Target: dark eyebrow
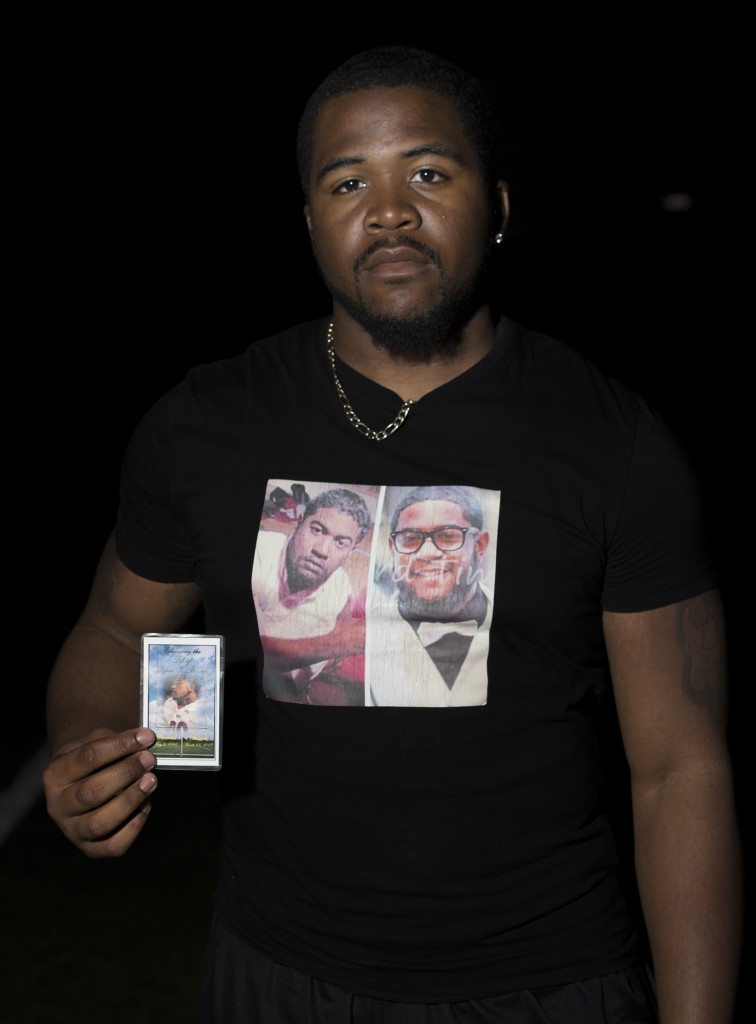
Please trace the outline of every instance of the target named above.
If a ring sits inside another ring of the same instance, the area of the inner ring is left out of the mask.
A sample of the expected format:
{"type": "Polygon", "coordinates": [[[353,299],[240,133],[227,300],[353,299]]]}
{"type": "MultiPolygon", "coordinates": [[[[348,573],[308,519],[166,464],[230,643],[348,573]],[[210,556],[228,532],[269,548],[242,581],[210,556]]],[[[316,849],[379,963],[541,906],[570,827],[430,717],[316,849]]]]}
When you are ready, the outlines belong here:
{"type": "Polygon", "coordinates": [[[440,143],[434,143],[416,147],[401,154],[405,158],[411,158],[425,155],[438,156],[453,160],[461,166],[465,166],[468,162],[465,158],[461,151],[452,148],[440,143]]]}
{"type": "Polygon", "coordinates": [[[352,542],[355,538],[348,534],[338,534],[331,531],[321,520],[317,519],[314,514],[311,518],[313,522],[329,536],[333,536],[337,540],[345,540],[352,542]]]}
{"type": "MultiPolygon", "coordinates": [[[[438,143],[433,143],[413,148],[402,153],[401,158],[408,159],[423,155],[438,156],[452,160],[462,166],[466,166],[468,162],[460,151],[438,143]]],[[[320,182],[328,173],[343,167],[359,165],[366,161],[366,157],[354,156],[344,156],[328,162],[317,174],[316,183],[320,182]]]]}
{"type": "Polygon", "coordinates": [[[361,164],[365,162],[365,158],[356,156],[345,156],[328,162],[318,173],[315,180],[317,184],[329,173],[342,167],[361,164]]]}

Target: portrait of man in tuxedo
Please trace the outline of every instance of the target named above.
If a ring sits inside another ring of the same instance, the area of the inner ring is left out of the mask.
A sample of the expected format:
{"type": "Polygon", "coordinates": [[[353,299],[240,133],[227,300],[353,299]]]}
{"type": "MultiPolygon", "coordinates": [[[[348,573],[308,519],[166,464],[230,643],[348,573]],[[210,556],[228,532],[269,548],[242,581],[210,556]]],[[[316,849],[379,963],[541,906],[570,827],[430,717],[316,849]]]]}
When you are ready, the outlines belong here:
{"type": "Polygon", "coordinates": [[[445,484],[406,489],[390,509],[387,543],[390,554],[390,595],[387,601],[384,571],[384,588],[377,587],[370,618],[369,701],[372,705],[437,706],[472,706],[486,703],[488,638],[493,599],[484,579],[483,562],[491,540],[479,498],[473,489],[445,484]]]}

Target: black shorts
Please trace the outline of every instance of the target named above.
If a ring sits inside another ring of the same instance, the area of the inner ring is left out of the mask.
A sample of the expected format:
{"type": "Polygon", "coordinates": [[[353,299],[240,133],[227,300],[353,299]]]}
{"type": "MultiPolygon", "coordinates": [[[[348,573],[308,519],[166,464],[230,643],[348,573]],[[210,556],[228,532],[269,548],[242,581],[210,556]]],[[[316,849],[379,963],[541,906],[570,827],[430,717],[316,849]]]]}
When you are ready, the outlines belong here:
{"type": "Polygon", "coordinates": [[[337,985],[314,978],[267,959],[214,920],[206,951],[201,990],[198,1024],[556,1024],[658,1024],[658,1014],[651,976],[645,967],[632,968],[596,978],[558,986],[528,990],[483,999],[438,1003],[398,1002],[353,994],[337,985]]]}

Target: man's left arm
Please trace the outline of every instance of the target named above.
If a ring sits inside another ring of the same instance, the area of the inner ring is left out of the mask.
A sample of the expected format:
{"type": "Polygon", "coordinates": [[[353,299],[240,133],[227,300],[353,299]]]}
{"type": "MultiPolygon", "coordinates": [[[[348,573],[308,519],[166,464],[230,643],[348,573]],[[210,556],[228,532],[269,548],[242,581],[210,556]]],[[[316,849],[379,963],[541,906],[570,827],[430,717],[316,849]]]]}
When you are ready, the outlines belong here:
{"type": "Polygon", "coordinates": [[[621,731],[631,774],[636,873],[650,944],[663,1024],[731,1024],[738,975],[742,927],[742,867],[726,729],[727,699],[725,624],[719,592],[712,590],[693,598],[650,611],[634,613],[604,612],[603,622],[621,731]]]}

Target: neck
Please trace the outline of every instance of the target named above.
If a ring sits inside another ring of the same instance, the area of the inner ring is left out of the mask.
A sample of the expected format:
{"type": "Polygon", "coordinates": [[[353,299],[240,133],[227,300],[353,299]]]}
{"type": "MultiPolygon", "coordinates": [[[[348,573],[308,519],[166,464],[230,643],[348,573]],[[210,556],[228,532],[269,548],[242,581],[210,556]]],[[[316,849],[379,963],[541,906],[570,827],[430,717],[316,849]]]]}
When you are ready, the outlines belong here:
{"type": "Polygon", "coordinates": [[[335,352],[348,366],[382,386],[395,392],[404,400],[418,401],[425,395],[458,376],[481,360],[493,347],[496,330],[489,307],[482,306],[461,329],[457,337],[448,341],[435,355],[416,359],[411,357],[394,355],[375,343],[370,335],[336,303],[333,315],[335,352]]]}

